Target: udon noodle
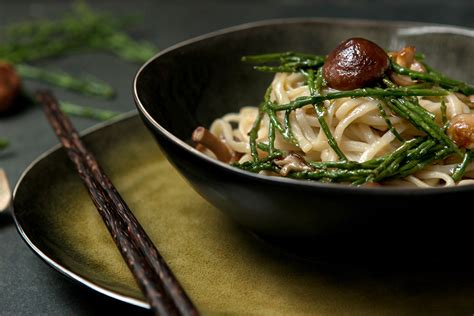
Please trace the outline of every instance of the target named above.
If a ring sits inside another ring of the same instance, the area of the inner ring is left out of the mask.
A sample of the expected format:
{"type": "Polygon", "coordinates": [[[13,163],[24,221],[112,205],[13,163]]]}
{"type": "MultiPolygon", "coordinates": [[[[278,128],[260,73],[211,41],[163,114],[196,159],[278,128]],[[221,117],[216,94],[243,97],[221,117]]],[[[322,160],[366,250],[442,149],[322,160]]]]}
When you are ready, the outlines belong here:
{"type": "MultiPolygon", "coordinates": [[[[324,119],[339,148],[349,161],[361,163],[372,161],[378,157],[386,157],[397,150],[407,140],[426,137],[426,133],[408,120],[395,113],[382,98],[368,97],[345,97],[332,100],[325,100],[322,105],[325,110],[324,119]],[[386,113],[385,117],[380,113],[386,113]]],[[[274,137],[274,149],[289,153],[295,153],[306,162],[333,162],[341,159],[330,144],[327,137],[320,124],[313,104],[308,104],[290,111],[275,111],[276,118],[280,124],[287,124],[296,142],[290,142],[277,132],[274,137]]],[[[240,109],[239,113],[229,113],[215,120],[208,130],[229,147],[236,155],[235,163],[242,165],[253,161],[249,135],[259,114],[259,107],[248,106],[240,109]]],[[[461,180],[456,181],[451,177],[463,158],[458,155],[449,155],[440,160],[436,160],[413,173],[403,177],[389,177],[380,181],[383,185],[429,187],[474,184],[474,163],[468,163],[461,180]]],[[[422,96],[415,96],[418,105],[432,114],[432,118],[441,129],[445,124],[445,130],[450,121],[459,114],[470,114],[472,104],[466,96],[449,90],[444,97],[422,96]],[[443,123],[447,118],[448,124],[443,123]]],[[[269,99],[273,105],[284,105],[303,97],[311,96],[305,72],[277,72],[271,83],[269,99]]],[[[261,118],[255,141],[260,144],[269,144],[270,116],[266,112],[261,118]]],[[[283,175],[296,170],[291,168],[283,173],[261,169],[258,173],[270,175],[283,175]]],[[[320,93],[325,95],[339,91],[326,86],[320,93]]],[[[203,148],[202,152],[215,158],[213,151],[203,148]]],[[[259,149],[258,156],[263,157],[269,154],[259,149]]],[[[305,166],[295,171],[305,172],[305,166]]]]}

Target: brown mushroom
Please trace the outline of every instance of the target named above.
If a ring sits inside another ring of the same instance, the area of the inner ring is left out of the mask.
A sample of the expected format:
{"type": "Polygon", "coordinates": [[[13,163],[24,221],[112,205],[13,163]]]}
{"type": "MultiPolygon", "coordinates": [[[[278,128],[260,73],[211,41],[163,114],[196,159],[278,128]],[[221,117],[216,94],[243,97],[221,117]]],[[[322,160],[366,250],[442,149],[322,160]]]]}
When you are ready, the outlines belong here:
{"type": "Polygon", "coordinates": [[[0,113],[6,112],[12,108],[13,104],[20,91],[21,86],[21,82],[20,78],[12,65],[6,62],[0,61],[0,113]]]}
{"type": "Polygon", "coordinates": [[[389,66],[389,58],[386,52],[376,44],[366,39],[360,38],[352,38],[343,42],[333,50],[329,54],[323,67],[323,75],[329,86],[332,88],[340,90],[350,90],[363,87],[377,80],[381,79],[383,75],[389,66]]]}
{"type": "Polygon", "coordinates": [[[364,184],[361,186],[366,187],[380,187],[383,185],[378,182],[368,182],[364,184]]]}
{"type": "Polygon", "coordinates": [[[313,169],[306,163],[306,162],[303,157],[296,153],[291,153],[282,159],[277,160],[273,160],[275,164],[281,167],[280,173],[283,177],[284,176],[288,175],[289,172],[294,171],[309,171],[313,169]]]}
{"type": "Polygon", "coordinates": [[[467,113],[465,114],[459,114],[455,116],[451,119],[450,124],[448,128],[448,134],[451,139],[460,147],[470,149],[474,149],[474,113],[467,113]]]}
{"type": "Polygon", "coordinates": [[[473,108],[474,106],[474,95],[470,95],[468,96],[462,93],[458,92],[454,92],[454,93],[459,100],[465,103],[471,108],[473,108]]]}
{"type": "Polygon", "coordinates": [[[405,68],[410,68],[415,59],[416,50],[415,47],[411,46],[407,46],[402,49],[398,52],[392,54],[392,57],[396,63],[405,68]]]}
{"type": "Polygon", "coordinates": [[[199,151],[203,151],[202,145],[203,146],[212,151],[218,160],[227,163],[233,162],[236,156],[234,152],[222,141],[208,130],[202,126],[198,126],[194,131],[192,135],[192,140],[198,144],[197,146],[199,151]]]}
{"type": "MultiPolygon", "coordinates": [[[[403,48],[398,52],[390,52],[389,54],[393,61],[405,68],[408,68],[415,71],[422,72],[426,71],[425,67],[418,61],[415,59],[416,55],[416,48],[412,46],[408,46],[403,48]]],[[[394,73],[390,73],[390,78],[397,84],[401,86],[408,86],[413,85],[418,82],[413,80],[408,76],[401,75],[394,73]]]]}

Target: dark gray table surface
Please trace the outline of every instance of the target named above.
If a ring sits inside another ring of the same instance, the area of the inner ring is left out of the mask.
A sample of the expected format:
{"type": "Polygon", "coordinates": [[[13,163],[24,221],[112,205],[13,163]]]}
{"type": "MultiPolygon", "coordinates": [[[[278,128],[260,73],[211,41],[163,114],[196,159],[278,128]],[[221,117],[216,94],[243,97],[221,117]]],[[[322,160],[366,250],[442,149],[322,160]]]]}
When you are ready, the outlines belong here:
{"type": "MultiPolygon", "coordinates": [[[[225,27],[257,20],[284,17],[338,17],[422,21],[473,27],[474,0],[413,0],[379,1],[322,0],[316,1],[292,0],[281,0],[253,1],[249,0],[207,1],[180,0],[166,1],[137,0],[131,1],[89,1],[94,8],[103,9],[119,14],[135,11],[144,15],[144,23],[132,31],[137,38],[148,39],[163,48],[188,38],[225,27]]],[[[121,314],[149,314],[141,309],[120,303],[75,284],[64,278],[39,259],[25,244],[15,229],[11,215],[3,213],[0,218],[0,315],[28,315],[102,314],[105,310],[121,314]]],[[[12,143],[9,149],[0,155],[0,167],[5,169],[13,187],[24,169],[40,154],[58,142],[39,108],[30,107],[13,116],[0,117],[0,136],[10,139],[12,143]]],[[[89,72],[109,82],[120,91],[116,100],[108,101],[87,98],[58,90],[57,95],[63,99],[124,112],[134,110],[131,92],[131,83],[138,66],[122,62],[117,58],[102,54],[82,54],[42,63],[47,66],[52,66],[73,72],[89,72]]],[[[20,0],[0,0],[0,26],[34,17],[54,17],[70,7],[71,1],[49,0],[28,1],[20,0]]],[[[96,121],[85,119],[73,119],[79,130],[95,125],[96,121]]],[[[28,81],[26,85],[30,91],[39,86],[28,81]]]]}

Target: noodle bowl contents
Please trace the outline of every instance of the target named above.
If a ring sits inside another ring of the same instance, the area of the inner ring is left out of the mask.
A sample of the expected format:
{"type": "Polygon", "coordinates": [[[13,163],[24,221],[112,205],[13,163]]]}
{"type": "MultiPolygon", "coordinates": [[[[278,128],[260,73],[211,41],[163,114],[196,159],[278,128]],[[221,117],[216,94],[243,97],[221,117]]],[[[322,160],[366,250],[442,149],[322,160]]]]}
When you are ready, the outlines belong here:
{"type": "Polygon", "coordinates": [[[248,171],[268,175],[355,185],[386,186],[414,185],[419,187],[450,186],[474,183],[474,127],[474,86],[449,78],[430,67],[421,55],[411,46],[387,53],[375,43],[361,38],[352,38],[343,42],[326,56],[287,52],[242,57],[243,61],[257,64],[256,70],[276,73],[258,107],[244,107],[237,113],[230,113],[214,121],[208,130],[199,126],[193,134],[197,149],[207,155],[248,171]]]}

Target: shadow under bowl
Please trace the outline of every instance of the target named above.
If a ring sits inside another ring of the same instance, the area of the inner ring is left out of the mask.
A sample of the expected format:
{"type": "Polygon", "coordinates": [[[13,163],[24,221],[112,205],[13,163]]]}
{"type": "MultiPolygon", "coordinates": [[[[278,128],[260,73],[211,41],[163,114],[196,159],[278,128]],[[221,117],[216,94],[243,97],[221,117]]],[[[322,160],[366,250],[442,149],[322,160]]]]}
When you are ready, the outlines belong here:
{"type": "Polygon", "coordinates": [[[391,252],[395,249],[431,249],[433,254],[443,251],[463,252],[471,232],[474,214],[468,204],[473,193],[473,186],[424,189],[402,188],[365,188],[264,176],[243,171],[205,156],[189,145],[192,132],[198,125],[209,126],[214,119],[249,105],[258,105],[273,75],[254,71],[251,65],[240,62],[243,55],[283,51],[299,51],[324,55],[343,40],[350,37],[365,37],[388,49],[398,49],[406,45],[413,45],[426,54],[428,62],[436,68],[460,80],[473,81],[474,65],[470,60],[474,45],[474,31],[456,27],[404,22],[387,22],[328,19],[284,19],[242,25],[196,38],[174,46],[156,55],[139,70],[134,81],[134,96],[137,107],[144,122],[169,160],[201,196],[255,234],[293,246],[295,241],[305,240],[305,250],[311,243],[311,248],[324,249],[331,253],[358,253],[363,248],[369,251],[391,252]]]}

